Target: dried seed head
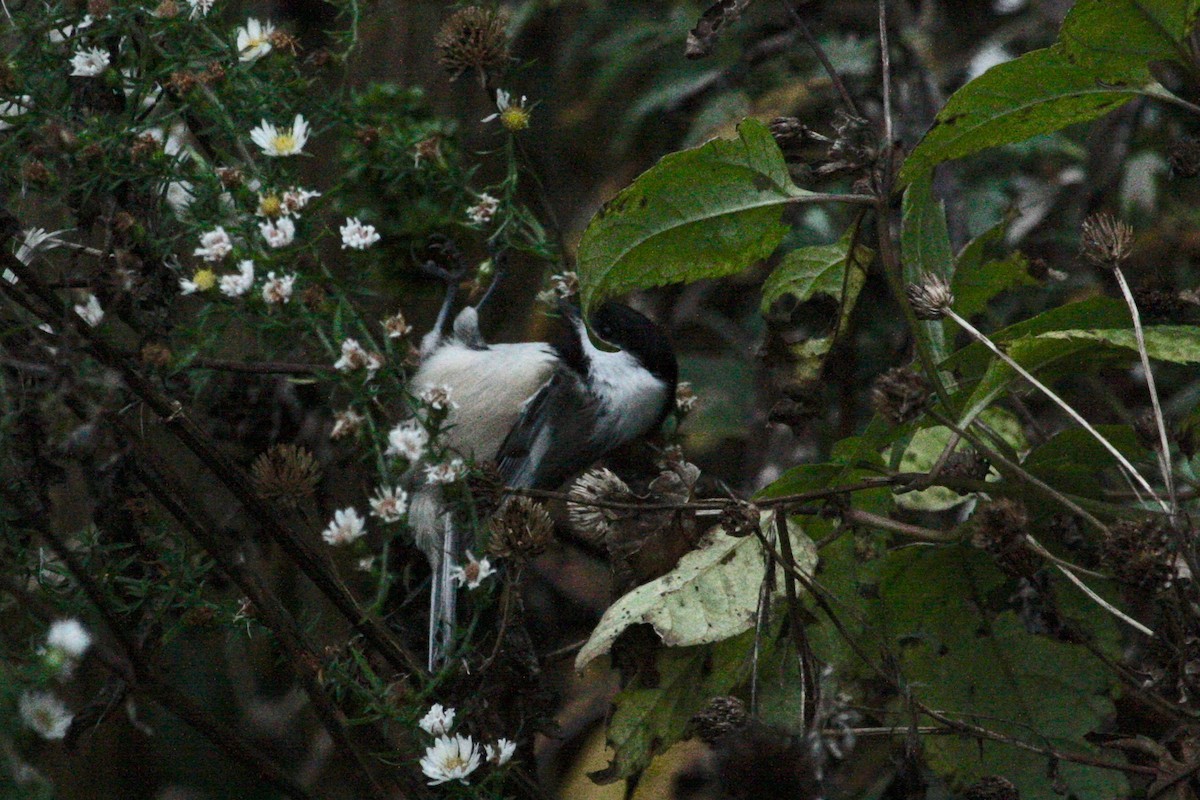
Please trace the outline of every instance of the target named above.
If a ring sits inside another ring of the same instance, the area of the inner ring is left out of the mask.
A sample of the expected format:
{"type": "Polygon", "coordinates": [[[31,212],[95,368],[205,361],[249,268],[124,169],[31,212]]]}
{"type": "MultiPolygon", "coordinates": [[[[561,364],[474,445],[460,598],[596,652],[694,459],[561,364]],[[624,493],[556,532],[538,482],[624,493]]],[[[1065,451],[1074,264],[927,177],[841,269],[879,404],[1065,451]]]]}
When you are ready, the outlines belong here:
{"type": "Polygon", "coordinates": [[[51,174],[49,170],[42,161],[34,159],[30,159],[23,164],[22,175],[23,180],[30,183],[40,184],[48,182],[51,178],[51,174]]]}
{"type": "Polygon", "coordinates": [[[306,309],[313,312],[320,312],[324,310],[329,300],[329,295],[321,285],[317,284],[311,284],[301,293],[301,301],[306,309]]]}
{"type": "Polygon", "coordinates": [[[611,534],[611,524],[616,518],[613,510],[592,505],[597,501],[627,501],[633,496],[629,488],[616,474],[605,468],[589,470],[572,485],[569,494],[568,511],[571,527],[581,536],[587,539],[602,540],[611,534]]]}
{"type": "Polygon", "coordinates": [[[252,477],[256,489],[263,498],[277,502],[286,507],[296,507],[304,500],[312,496],[321,477],[321,470],[313,455],[302,447],[290,444],[282,444],[274,446],[259,456],[252,465],[252,477]]]}
{"type": "Polygon", "coordinates": [[[1173,176],[1180,178],[1193,178],[1200,174],[1200,140],[1195,137],[1183,137],[1172,143],[1168,150],[1168,160],[1173,176]]]}
{"type": "Polygon", "coordinates": [[[1084,221],[1081,228],[1081,254],[1091,263],[1109,268],[1117,266],[1129,256],[1133,243],[1133,229],[1106,212],[1089,216],[1084,221]]]}
{"type": "Polygon", "coordinates": [[[217,176],[221,183],[226,188],[235,188],[243,184],[244,176],[241,170],[235,167],[218,167],[216,171],[217,176]]]}
{"type": "Polygon", "coordinates": [[[1040,558],[1027,545],[1028,516],[1024,506],[1020,502],[1002,499],[980,506],[972,517],[974,532],[972,543],[995,557],[1001,570],[1012,576],[1028,578],[1033,576],[1041,566],[1040,558]]]}
{"type": "Polygon", "coordinates": [[[365,421],[365,417],[352,409],[348,408],[334,414],[334,424],[330,434],[330,438],[336,440],[354,435],[358,432],[365,421]]]}
{"type": "Polygon", "coordinates": [[[934,320],[941,319],[953,306],[954,298],[949,285],[941,276],[925,272],[921,277],[920,283],[910,284],[906,287],[906,295],[917,317],[923,320],[934,320]]]}
{"type": "Polygon", "coordinates": [[[1014,784],[1006,778],[999,776],[987,776],[965,790],[963,796],[965,800],[1020,800],[1020,793],[1014,784]]]}
{"type": "Polygon", "coordinates": [[[300,48],[299,40],[294,36],[282,30],[276,29],[267,37],[273,47],[280,51],[285,51],[294,57],[300,48]]]}
{"type": "Polygon", "coordinates": [[[759,530],[761,513],[755,504],[743,501],[734,501],[725,506],[721,514],[719,524],[726,534],[735,537],[743,537],[753,535],[759,530]]]}
{"type": "Polygon", "coordinates": [[[1101,560],[1118,581],[1137,587],[1154,588],[1164,585],[1172,575],[1166,529],[1153,519],[1121,521],[1111,526],[1102,543],[1101,560]]]}
{"type": "Polygon", "coordinates": [[[707,744],[713,745],[729,734],[742,729],[750,719],[745,703],[738,698],[731,696],[720,696],[712,698],[706,708],[694,715],[689,723],[688,732],[707,744]]]}
{"type": "Polygon", "coordinates": [[[151,12],[152,16],[161,19],[170,19],[176,17],[180,12],[181,8],[176,0],[162,0],[151,12]]]}
{"type": "Polygon", "coordinates": [[[990,462],[983,456],[972,448],[951,453],[942,470],[942,475],[949,477],[957,477],[975,480],[984,480],[989,472],[991,467],[990,462]]]}
{"type": "Polygon", "coordinates": [[[923,376],[909,368],[899,367],[890,370],[879,377],[876,381],[871,394],[872,405],[875,411],[893,424],[904,424],[914,419],[922,413],[926,407],[930,396],[930,386],[923,376]]]}
{"type": "Polygon", "coordinates": [[[550,515],[543,506],[526,497],[515,497],[503,505],[489,523],[491,535],[488,548],[490,554],[500,558],[529,559],[543,552],[553,537],[553,522],[550,515]]]}
{"type": "Polygon", "coordinates": [[[472,69],[477,72],[481,85],[485,84],[488,73],[501,73],[510,61],[507,29],[509,18],[507,14],[497,9],[470,6],[452,14],[442,26],[434,40],[438,51],[438,61],[451,75],[451,80],[457,79],[463,72],[472,69]]]}

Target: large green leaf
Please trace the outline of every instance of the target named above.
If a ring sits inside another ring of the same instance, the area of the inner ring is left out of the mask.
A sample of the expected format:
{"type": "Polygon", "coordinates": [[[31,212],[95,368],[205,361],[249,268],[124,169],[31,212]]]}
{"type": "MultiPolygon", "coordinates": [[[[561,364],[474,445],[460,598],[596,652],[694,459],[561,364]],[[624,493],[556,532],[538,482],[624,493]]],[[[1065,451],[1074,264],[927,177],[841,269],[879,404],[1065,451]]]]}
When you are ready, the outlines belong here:
{"type": "MultiPolygon", "coordinates": [[[[1143,330],[1147,352],[1150,358],[1183,364],[1200,362],[1200,327],[1181,325],[1147,327],[1143,330]]],[[[1137,350],[1135,334],[1131,329],[1103,330],[1068,330],[1048,332],[1038,337],[1043,339],[1090,340],[1133,351],[1137,350]]]]}
{"type": "Polygon", "coordinates": [[[813,336],[791,348],[795,359],[792,376],[798,380],[811,380],[819,376],[824,359],[839,336],[845,331],[859,294],[866,280],[866,271],[874,254],[871,249],[861,245],[850,248],[853,229],[835,244],[801,248],[788,253],[764,283],[762,305],[764,314],[777,299],[789,294],[804,302],[818,295],[830,297],[839,305],[832,329],[825,335],[813,336]]]}
{"type": "MultiPolygon", "coordinates": [[[[1006,596],[1005,579],[985,553],[965,547],[906,548],[890,554],[879,583],[880,609],[877,619],[886,627],[899,654],[899,668],[910,692],[926,704],[953,717],[1031,743],[1075,753],[1094,753],[1084,736],[1097,729],[1114,710],[1109,696],[1113,675],[1084,648],[1029,633],[1013,611],[996,612],[989,607],[990,595],[1006,596]]],[[[939,735],[923,740],[930,765],[957,785],[967,785],[986,775],[1003,775],[1020,788],[1022,800],[1051,800],[1057,796],[1047,757],[997,742],[939,735]]],[[[1062,762],[1057,778],[1080,800],[1101,800],[1120,795],[1124,784],[1121,774],[1062,762]]]]}
{"type": "Polygon", "coordinates": [[[1035,286],[1039,283],[1029,272],[1029,262],[1021,252],[1015,251],[1002,255],[995,254],[1002,248],[1010,216],[970,241],[958,255],[952,284],[955,311],[968,319],[985,311],[989,301],[1006,290],[1020,286],[1035,286]]]}
{"type": "Polygon", "coordinates": [[[1094,70],[1098,79],[1107,81],[1125,79],[1143,81],[1148,75],[1147,66],[1150,62],[1164,60],[1191,60],[1184,42],[1196,21],[1197,4],[1191,0],[1082,0],[1071,9],[1059,33],[1059,41],[1066,52],[1080,63],[1094,70]]]}
{"type": "Polygon", "coordinates": [[[691,717],[705,706],[712,697],[727,694],[745,678],[748,665],[747,656],[753,644],[754,634],[752,630],[740,636],[714,644],[683,648],[660,648],[652,675],[640,674],[632,685],[617,694],[606,736],[615,753],[608,767],[590,775],[598,783],[608,783],[632,775],[647,765],[652,757],[682,739],[691,717]]]}
{"type": "Polygon", "coordinates": [[[810,193],[796,187],[789,176],[786,164],[766,125],[749,118],[740,124],[736,140],[717,139],[696,148],[668,155],[623,190],[595,216],[582,236],[577,257],[583,304],[590,308],[607,296],[656,285],[735,274],[771,254],[787,231],[781,220],[783,206],[810,193]]]}
{"type": "Polygon", "coordinates": [[[1052,47],[1031,52],[991,69],[953,94],[936,119],[934,125],[903,165],[901,180],[913,181],[940,163],[999,145],[1017,142],[1101,116],[1131,99],[1138,90],[1153,84],[1149,63],[1169,59],[1188,61],[1187,39],[1196,21],[1197,5],[1194,0],[1081,0],[1064,20],[1059,39],[1052,47]]]}
{"type": "Polygon", "coordinates": [[[938,164],[992,147],[1019,141],[1102,116],[1133,98],[1140,84],[1099,82],[1094,72],[1071,61],[1060,47],[1034,51],[992,68],[954,94],[938,114],[933,126],[906,160],[901,172],[901,180],[911,181],[929,172],[938,164]]]}
{"type": "MultiPolygon", "coordinates": [[[[1117,463],[1113,455],[1083,428],[1073,427],[1059,432],[1030,452],[1021,465],[1033,475],[1063,491],[1077,496],[1102,498],[1101,476],[1106,469],[1115,467],[1117,463]]],[[[1097,430],[1134,464],[1148,458],[1149,452],[1138,441],[1132,429],[1124,425],[1096,425],[1097,430]]]]}

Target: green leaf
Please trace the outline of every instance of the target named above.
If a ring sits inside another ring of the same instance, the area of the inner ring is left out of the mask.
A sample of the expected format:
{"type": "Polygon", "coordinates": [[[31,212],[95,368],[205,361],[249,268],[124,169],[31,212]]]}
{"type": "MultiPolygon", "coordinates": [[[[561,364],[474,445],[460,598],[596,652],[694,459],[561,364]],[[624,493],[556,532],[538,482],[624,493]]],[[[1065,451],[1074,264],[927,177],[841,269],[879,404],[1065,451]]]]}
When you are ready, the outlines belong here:
{"type": "MultiPolygon", "coordinates": [[[[954,268],[944,205],[933,196],[931,174],[924,174],[913,181],[904,193],[900,241],[905,283],[919,283],[925,274],[932,274],[951,281],[954,268]]],[[[934,358],[939,361],[946,356],[945,338],[941,322],[923,320],[920,324],[930,345],[934,358]]]]}
{"type": "MultiPolygon", "coordinates": [[[[898,650],[900,670],[909,690],[924,703],[954,717],[1029,743],[1084,754],[1096,753],[1084,738],[1113,713],[1110,672],[1084,648],[1029,633],[1012,610],[995,613],[989,606],[990,596],[1007,596],[1004,577],[983,552],[963,547],[928,548],[905,548],[891,553],[879,583],[880,622],[886,626],[898,650]]],[[[988,775],[1003,775],[1019,787],[1024,800],[1051,800],[1056,797],[1047,757],[1003,743],[951,736],[934,736],[923,741],[930,766],[961,787],[988,775]]],[[[1124,783],[1119,773],[1065,763],[1057,765],[1064,787],[1081,800],[1102,800],[1121,794],[1124,783]]]]}
{"type": "Polygon", "coordinates": [[[832,331],[824,336],[814,336],[791,348],[796,360],[793,367],[795,380],[805,380],[818,378],[825,357],[841,333],[845,331],[859,294],[866,280],[866,271],[874,254],[870,248],[860,245],[850,252],[851,239],[854,233],[852,228],[835,244],[801,248],[787,253],[763,285],[762,312],[766,312],[774,302],[785,295],[791,295],[804,302],[818,295],[828,296],[838,303],[839,309],[832,331]]]}
{"type": "MultiPolygon", "coordinates": [[[[1082,428],[1076,427],[1061,431],[1029,453],[1022,465],[1030,473],[1060,490],[1077,496],[1102,498],[1100,477],[1105,470],[1116,467],[1117,461],[1098,441],[1082,428]]],[[[1132,429],[1124,425],[1095,425],[1098,431],[1135,465],[1150,456],[1148,450],[1139,443],[1132,429]]]]}
{"type": "MultiPolygon", "coordinates": [[[[666,645],[676,647],[709,643],[734,637],[753,626],[767,558],[757,536],[732,537],[715,526],[693,550],[682,557],[672,571],[632,590],[609,607],[576,657],[575,668],[582,671],[595,657],[607,652],[619,635],[632,625],[650,624],[666,645]]],[[[817,559],[814,545],[797,523],[789,519],[788,527],[797,564],[810,573],[817,559]]],[[[775,531],[774,512],[763,512],[762,529],[771,538],[775,531]]],[[[775,582],[775,600],[783,599],[784,581],[780,571],[775,582]]]]}
{"type": "Polygon", "coordinates": [[[578,266],[583,304],[589,309],[606,297],[640,288],[735,274],[771,254],[781,241],[787,229],[781,222],[782,208],[789,202],[809,194],[793,185],[785,161],[765,124],[748,118],[738,126],[738,140],[714,140],[696,148],[666,156],[603,207],[584,232],[579,246],[578,266]]]}
{"type": "MultiPolygon", "coordinates": [[[[916,431],[905,450],[900,462],[900,472],[929,472],[948,444],[953,433],[947,427],[933,426],[916,431]]],[[[895,495],[896,506],[914,511],[943,511],[955,507],[972,498],[973,494],[964,495],[945,487],[935,486],[926,489],[895,495]]],[[[1016,451],[1023,452],[1029,448],[1020,423],[1014,415],[1002,409],[993,408],[982,412],[981,419],[1016,451]]],[[[961,439],[954,450],[961,451],[971,448],[961,439]]],[[[987,479],[998,479],[999,475],[993,471],[987,479]]]]}
{"type": "Polygon", "coordinates": [[[1122,80],[1142,82],[1149,77],[1147,66],[1150,62],[1164,60],[1190,61],[1185,41],[1196,22],[1197,3],[1177,0],[1081,0],[1072,9],[1064,21],[1058,37],[1064,51],[1078,63],[1092,70],[1100,81],[1122,80]]]}
{"type": "MultiPolygon", "coordinates": [[[[1144,327],[1144,335],[1147,352],[1150,358],[1183,364],[1200,362],[1200,327],[1180,325],[1144,327]]],[[[1111,330],[1070,330],[1047,332],[1038,337],[1044,339],[1089,340],[1137,352],[1135,333],[1130,329],[1111,330]]]]}
{"type": "Polygon", "coordinates": [[[989,301],[1004,291],[1021,286],[1035,286],[1040,284],[1029,272],[1029,262],[1021,252],[1015,251],[999,257],[991,257],[993,253],[1003,246],[1004,238],[1010,219],[1005,219],[969,242],[958,255],[952,286],[955,311],[968,319],[985,311],[989,301]]]}
{"type": "Polygon", "coordinates": [[[1093,70],[1073,62],[1060,46],[1034,51],[992,68],[957,91],[938,114],[933,126],[905,161],[901,171],[901,181],[910,182],[930,172],[940,163],[1000,145],[1016,142],[1102,116],[1129,101],[1144,82],[1120,81],[1102,84],[1093,70]]]}
{"type": "Polygon", "coordinates": [[[616,696],[607,731],[608,741],[615,753],[607,769],[589,774],[598,783],[609,783],[634,774],[646,766],[653,756],[664,751],[683,737],[691,717],[705,706],[712,697],[727,694],[743,680],[748,668],[748,653],[753,645],[754,633],[751,629],[741,636],[711,645],[682,648],[661,648],[658,652],[653,685],[645,685],[647,679],[643,676],[616,696]]]}

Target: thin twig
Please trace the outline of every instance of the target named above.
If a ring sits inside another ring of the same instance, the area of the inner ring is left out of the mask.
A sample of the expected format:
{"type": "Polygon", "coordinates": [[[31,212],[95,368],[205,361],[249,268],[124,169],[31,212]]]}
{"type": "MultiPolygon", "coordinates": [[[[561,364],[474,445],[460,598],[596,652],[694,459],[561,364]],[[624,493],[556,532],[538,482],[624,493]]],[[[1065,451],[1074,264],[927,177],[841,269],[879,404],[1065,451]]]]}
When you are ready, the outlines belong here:
{"type": "Polygon", "coordinates": [[[885,145],[890,153],[894,136],[892,114],[891,83],[891,73],[888,30],[886,7],[886,0],[878,0],[878,21],[880,48],[883,106],[884,139],[885,145]]]}
{"type": "Polygon", "coordinates": [[[856,117],[861,117],[858,107],[837,71],[825,52],[813,35],[803,19],[793,6],[790,0],[780,0],[794,23],[829,77],[832,84],[849,112],[856,117]]]}

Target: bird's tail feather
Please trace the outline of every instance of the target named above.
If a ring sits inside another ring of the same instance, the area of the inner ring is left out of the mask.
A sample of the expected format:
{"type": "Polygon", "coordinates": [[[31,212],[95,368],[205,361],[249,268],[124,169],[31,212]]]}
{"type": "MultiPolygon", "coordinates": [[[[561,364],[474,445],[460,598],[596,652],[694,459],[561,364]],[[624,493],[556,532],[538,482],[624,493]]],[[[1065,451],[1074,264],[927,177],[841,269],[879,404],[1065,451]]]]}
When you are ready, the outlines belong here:
{"type": "Polygon", "coordinates": [[[435,672],[443,666],[452,643],[456,627],[457,595],[451,575],[457,559],[457,535],[451,514],[447,513],[442,516],[443,533],[440,552],[436,563],[432,564],[429,628],[428,665],[431,672],[435,672]]]}

